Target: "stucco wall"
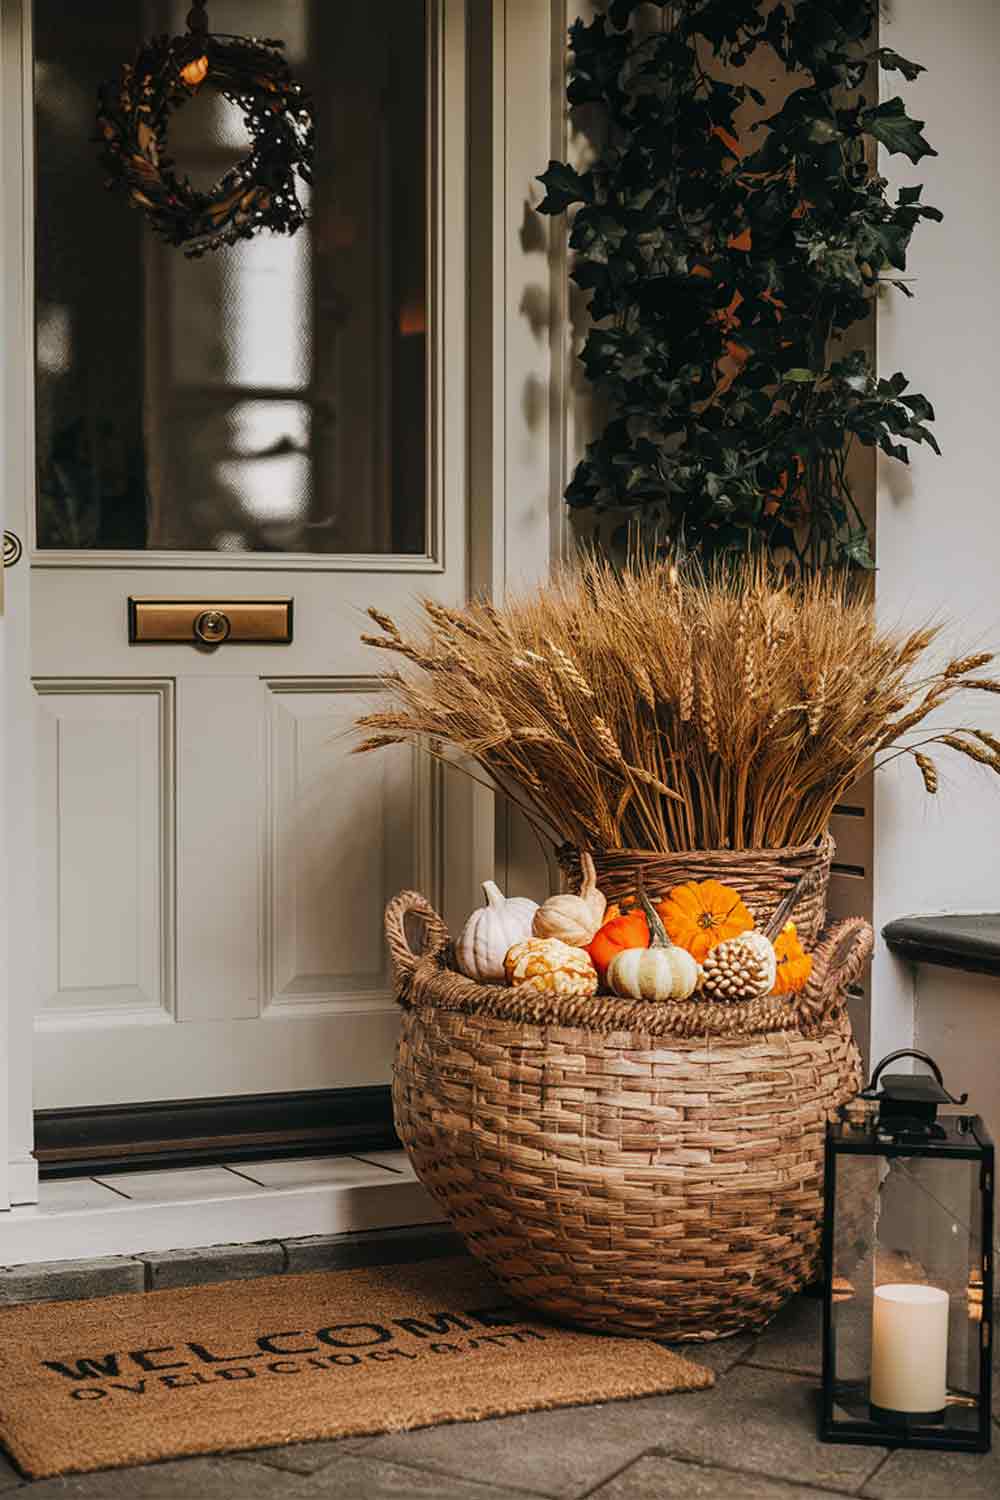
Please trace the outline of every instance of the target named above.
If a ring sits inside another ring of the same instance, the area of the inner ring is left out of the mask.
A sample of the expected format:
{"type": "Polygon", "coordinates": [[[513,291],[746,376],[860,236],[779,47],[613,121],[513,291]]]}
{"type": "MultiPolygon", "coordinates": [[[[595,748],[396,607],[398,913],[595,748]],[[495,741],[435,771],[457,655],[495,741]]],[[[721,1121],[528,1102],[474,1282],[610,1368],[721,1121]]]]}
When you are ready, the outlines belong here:
{"type": "MultiPolygon", "coordinates": [[[[878,505],[879,607],[883,621],[944,616],[955,622],[950,641],[1000,647],[1000,515],[998,492],[997,368],[1000,321],[995,283],[1000,231],[995,145],[999,117],[995,83],[1000,70],[1000,9],[994,0],[892,0],[884,8],[883,43],[929,68],[913,85],[894,73],[883,80],[884,97],[901,94],[940,154],[913,167],[901,156],[885,163],[895,183],[925,182],[924,199],[944,211],[944,224],[919,226],[910,259],[915,301],[890,292],[879,309],[879,364],[884,375],[901,368],[934,403],[943,458],[918,450],[908,471],[888,460],[881,464],[878,505]]],[[[926,798],[913,765],[901,760],[876,777],[874,902],[876,929],[895,916],[913,913],[1000,910],[1000,779],[947,752],[938,757],[942,787],[936,799],[926,798]]],[[[914,1041],[937,1057],[952,1088],[965,1089],[1000,1137],[1000,982],[898,963],[879,942],[873,979],[873,1056],[914,1041]]],[[[1000,734],[1000,700],[981,693],[964,710],[968,721],[1000,734]]]]}

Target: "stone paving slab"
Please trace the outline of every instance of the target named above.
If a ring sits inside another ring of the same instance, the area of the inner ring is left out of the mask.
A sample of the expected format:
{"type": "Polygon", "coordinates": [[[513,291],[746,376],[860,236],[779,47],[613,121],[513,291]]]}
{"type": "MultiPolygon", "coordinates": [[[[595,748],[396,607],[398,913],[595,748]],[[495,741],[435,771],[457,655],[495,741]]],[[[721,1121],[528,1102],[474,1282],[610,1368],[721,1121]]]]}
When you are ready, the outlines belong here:
{"type": "Polygon", "coordinates": [[[711,1369],[718,1374],[725,1373],[753,1352],[756,1341],[753,1336],[736,1336],[702,1343],[694,1342],[675,1342],[664,1345],[681,1356],[711,1369]]]}
{"type": "Polygon", "coordinates": [[[5,1455],[0,1450],[0,1494],[10,1491],[22,1483],[20,1476],[5,1455]]]}
{"type": "Polygon", "coordinates": [[[147,1269],[147,1290],[157,1290],[266,1276],[283,1272],[286,1264],[285,1249],[279,1241],[205,1247],[198,1249],[143,1253],[138,1256],[147,1269]]]}
{"type": "Polygon", "coordinates": [[[726,1375],[713,1391],[696,1393],[686,1404],[690,1413],[673,1440],[665,1435],[658,1445],[666,1454],[824,1488],[851,1491],[860,1488],[884,1458],[886,1450],[875,1447],[822,1444],[817,1439],[817,1380],[742,1364],[726,1375]]]}
{"type": "Polygon", "coordinates": [[[376,1437],[364,1451],[365,1456],[418,1465],[444,1473],[531,1492],[558,1500],[577,1500],[651,1447],[677,1442],[698,1413],[695,1393],[681,1393],[591,1406],[539,1412],[376,1437]]]}
{"type": "Polygon", "coordinates": [[[236,1455],[247,1460],[269,1465],[287,1472],[307,1476],[318,1472],[346,1454],[357,1454],[374,1440],[369,1436],[364,1438],[331,1440],[297,1443],[278,1448],[252,1450],[236,1455]]]}
{"type": "Polygon", "coordinates": [[[29,1500],[301,1500],[305,1480],[293,1479],[286,1473],[236,1458],[225,1457],[192,1459],[128,1469],[111,1470],[39,1481],[19,1492],[29,1500]]]}
{"type": "Polygon", "coordinates": [[[822,1302],[815,1298],[797,1297],[787,1303],[759,1337],[747,1357],[749,1363],[775,1369],[819,1377],[822,1358],[822,1302]]]}
{"type": "Polygon", "coordinates": [[[840,1492],[801,1486],[762,1476],[738,1473],[713,1466],[705,1466],[660,1456],[648,1456],[638,1460],[609,1482],[592,1493],[588,1500],[665,1500],[669,1497],[681,1497],[685,1500],[754,1500],[823,1500],[840,1492]]]}
{"type": "Polygon", "coordinates": [[[449,1475],[358,1457],[345,1457],[322,1471],[304,1484],[295,1496],[318,1500],[525,1500],[525,1492],[499,1488],[449,1475]]]}
{"type": "Polygon", "coordinates": [[[877,1500],[997,1500],[1000,1495],[1000,1443],[995,1435],[993,1451],[984,1455],[909,1450],[894,1452],[885,1464],[861,1491],[862,1495],[877,1500]]]}
{"type": "Polygon", "coordinates": [[[0,1305],[46,1300],[76,1300],[145,1290],[145,1265],[136,1257],[107,1257],[73,1261],[44,1262],[17,1266],[0,1270],[0,1305]]]}

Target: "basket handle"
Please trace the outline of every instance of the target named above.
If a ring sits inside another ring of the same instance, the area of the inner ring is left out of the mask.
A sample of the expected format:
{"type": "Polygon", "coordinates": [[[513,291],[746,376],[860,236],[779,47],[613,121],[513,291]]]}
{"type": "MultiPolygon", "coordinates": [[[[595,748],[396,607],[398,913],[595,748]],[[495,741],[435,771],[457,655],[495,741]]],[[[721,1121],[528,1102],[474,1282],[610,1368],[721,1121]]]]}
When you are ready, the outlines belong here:
{"type": "Polygon", "coordinates": [[[403,891],[391,900],[385,910],[384,925],[387,944],[392,962],[398,995],[401,1002],[407,996],[413,972],[420,959],[439,956],[450,940],[450,934],[443,920],[431,904],[417,891],[403,891]],[[409,920],[411,927],[416,922],[422,929],[421,947],[416,951],[411,945],[407,928],[409,920]]]}
{"type": "Polygon", "coordinates": [[[874,941],[872,926],[862,918],[851,918],[834,925],[813,952],[813,966],[809,981],[793,1004],[795,1013],[803,1023],[813,1024],[822,1020],[841,1005],[847,988],[857,981],[872,953],[874,941]]]}

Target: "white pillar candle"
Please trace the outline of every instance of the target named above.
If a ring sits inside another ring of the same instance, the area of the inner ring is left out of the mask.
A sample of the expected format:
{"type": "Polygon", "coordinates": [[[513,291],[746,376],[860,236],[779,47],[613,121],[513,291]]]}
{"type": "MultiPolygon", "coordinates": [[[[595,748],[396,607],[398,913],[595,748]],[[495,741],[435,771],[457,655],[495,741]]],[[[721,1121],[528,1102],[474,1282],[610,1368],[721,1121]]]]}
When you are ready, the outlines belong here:
{"type": "Polygon", "coordinates": [[[943,1409],[946,1402],[947,1357],[949,1297],[945,1290],[921,1284],[892,1284],[878,1287],[874,1293],[872,1339],[871,1403],[877,1407],[905,1413],[934,1413],[943,1409]]]}

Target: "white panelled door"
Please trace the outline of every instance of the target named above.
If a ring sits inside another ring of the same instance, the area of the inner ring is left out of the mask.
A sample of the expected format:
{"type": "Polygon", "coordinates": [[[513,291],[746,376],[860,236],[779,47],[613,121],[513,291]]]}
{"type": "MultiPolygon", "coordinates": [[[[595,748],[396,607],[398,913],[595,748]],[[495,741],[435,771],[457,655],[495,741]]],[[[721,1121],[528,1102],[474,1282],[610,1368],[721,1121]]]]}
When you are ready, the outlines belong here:
{"type": "MultiPolygon", "coordinates": [[[[35,0],[34,21],[22,10],[28,162],[35,156],[35,235],[26,248],[25,321],[34,320],[36,357],[24,403],[38,472],[31,541],[31,649],[38,710],[38,809],[43,969],[35,1039],[35,1107],[48,1108],[364,1085],[386,1081],[397,1024],[380,923],[385,900],[401,886],[419,886],[454,914],[470,907],[477,877],[471,837],[444,852],[445,827],[468,830],[464,788],[445,789],[429,760],[405,747],[355,757],[348,728],[373,701],[385,662],[359,641],[369,603],[406,617],[415,594],[457,603],[468,594],[466,490],[466,42],[460,1],[209,0],[213,30],[285,38],[290,64],[315,96],[318,151],[309,225],[291,240],[262,236],[194,262],[154,240],[142,217],[103,189],[91,139],[95,90],[149,34],[183,31],[186,0],[98,0],[85,7],[35,0]],[[126,603],[132,596],[223,603],[271,596],[295,600],[292,644],[129,644],[126,603]]],[[[211,183],[243,153],[242,121],[215,95],[205,95],[171,116],[172,152],[193,181],[211,183]]]]}

